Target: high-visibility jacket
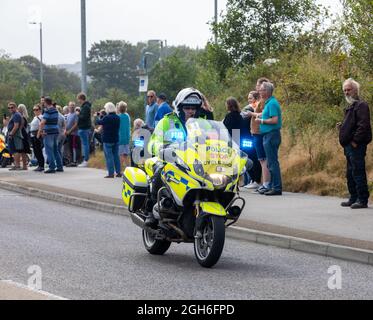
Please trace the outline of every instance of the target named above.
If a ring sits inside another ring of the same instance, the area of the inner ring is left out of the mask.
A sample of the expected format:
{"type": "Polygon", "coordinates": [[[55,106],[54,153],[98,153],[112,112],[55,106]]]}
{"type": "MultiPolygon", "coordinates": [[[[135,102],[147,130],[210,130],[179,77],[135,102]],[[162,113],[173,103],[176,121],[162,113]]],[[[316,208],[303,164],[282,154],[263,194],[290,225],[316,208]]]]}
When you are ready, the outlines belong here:
{"type": "Polygon", "coordinates": [[[158,156],[161,148],[169,144],[174,143],[179,143],[187,140],[187,135],[185,127],[181,120],[176,113],[172,112],[173,113],[166,114],[158,123],[151,137],[148,145],[148,149],[149,153],[155,155],[153,156],[158,156]]]}

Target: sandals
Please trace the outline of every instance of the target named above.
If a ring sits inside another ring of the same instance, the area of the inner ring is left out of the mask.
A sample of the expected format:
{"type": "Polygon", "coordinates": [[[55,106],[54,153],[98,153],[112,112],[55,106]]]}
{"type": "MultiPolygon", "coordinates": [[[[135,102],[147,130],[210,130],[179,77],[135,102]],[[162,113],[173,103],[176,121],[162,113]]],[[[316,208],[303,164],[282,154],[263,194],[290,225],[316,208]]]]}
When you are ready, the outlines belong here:
{"type": "Polygon", "coordinates": [[[9,168],[9,171],[19,171],[23,169],[21,167],[11,166],[13,167],[9,168]]]}

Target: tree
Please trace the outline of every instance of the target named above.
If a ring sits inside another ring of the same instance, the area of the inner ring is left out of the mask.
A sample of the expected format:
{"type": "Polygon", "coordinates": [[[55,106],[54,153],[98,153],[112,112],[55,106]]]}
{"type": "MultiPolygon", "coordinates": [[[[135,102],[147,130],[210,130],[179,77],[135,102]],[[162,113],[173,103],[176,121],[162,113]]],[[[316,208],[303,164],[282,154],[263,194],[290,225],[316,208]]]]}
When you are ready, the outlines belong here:
{"type": "Polygon", "coordinates": [[[150,88],[155,90],[157,92],[164,92],[170,99],[175,98],[178,92],[182,89],[186,87],[194,86],[197,74],[196,63],[182,57],[181,58],[178,52],[168,57],[164,60],[162,64],[158,63],[153,69],[150,74],[150,88]]]}
{"type": "MultiPolygon", "coordinates": [[[[44,91],[49,94],[55,90],[62,90],[74,92],[78,92],[80,89],[80,80],[78,76],[64,69],[60,69],[54,66],[48,66],[43,64],[44,76],[44,91]]],[[[32,56],[28,55],[20,58],[18,60],[23,66],[30,70],[33,80],[40,81],[40,61],[36,58],[32,56]]]]}
{"type": "Polygon", "coordinates": [[[318,8],[315,4],[315,0],[228,0],[227,7],[227,12],[223,17],[222,22],[216,25],[213,24],[213,30],[217,32],[218,38],[218,45],[227,53],[232,65],[236,64],[253,63],[258,57],[267,58],[276,53],[286,46],[286,42],[288,37],[300,31],[302,25],[318,14],[318,8]]]}
{"type": "Polygon", "coordinates": [[[349,41],[352,47],[351,52],[352,56],[358,59],[364,69],[371,72],[371,70],[373,63],[373,30],[372,26],[373,20],[373,4],[372,0],[343,0],[344,14],[344,23],[343,30],[349,41]]]}
{"type": "Polygon", "coordinates": [[[107,88],[119,88],[130,94],[137,94],[138,83],[137,76],[138,76],[137,65],[139,64],[141,53],[141,47],[137,46],[134,46],[127,42],[119,40],[108,40],[93,44],[93,45],[89,52],[88,63],[88,74],[93,80],[93,85],[103,91],[99,94],[104,95],[107,88]]]}
{"type": "Polygon", "coordinates": [[[32,75],[30,71],[25,67],[15,60],[11,59],[7,54],[1,54],[0,57],[0,108],[2,112],[7,112],[6,106],[8,102],[15,99],[16,92],[21,89],[25,87],[32,79],[32,75]]]}

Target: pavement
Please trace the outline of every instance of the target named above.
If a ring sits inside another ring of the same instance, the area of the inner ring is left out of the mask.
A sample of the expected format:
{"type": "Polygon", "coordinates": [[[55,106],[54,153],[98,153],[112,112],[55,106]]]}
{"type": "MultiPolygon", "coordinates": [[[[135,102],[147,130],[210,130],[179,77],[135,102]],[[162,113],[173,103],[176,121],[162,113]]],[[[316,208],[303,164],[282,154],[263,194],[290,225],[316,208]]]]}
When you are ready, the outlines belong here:
{"type": "MultiPolygon", "coordinates": [[[[369,265],[248,242],[227,237],[221,257],[217,264],[211,269],[202,268],[194,257],[193,244],[172,244],[164,256],[150,255],[145,249],[142,241],[141,230],[125,216],[109,214],[96,210],[77,207],[58,202],[42,199],[0,189],[0,199],[4,200],[0,208],[0,279],[11,280],[24,285],[31,283],[38,275],[38,285],[42,290],[66,299],[122,299],[135,300],[139,299],[182,300],[301,299],[373,299],[373,268],[369,265]]],[[[8,290],[4,292],[6,298],[15,298],[13,292],[8,290]]]]}
{"type": "MultiPolygon", "coordinates": [[[[284,193],[282,197],[269,197],[256,194],[243,188],[241,195],[246,199],[246,206],[236,226],[228,229],[228,236],[239,239],[338,258],[365,263],[373,265],[373,208],[353,210],[339,206],[342,199],[334,197],[323,197],[305,194],[284,193]]],[[[124,207],[121,198],[122,179],[104,179],[106,172],[102,170],[87,168],[66,168],[66,172],[53,175],[46,175],[42,173],[36,173],[31,170],[25,171],[10,172],[6,169],[0,169],[0,188],[42,198],[116,214],[129,215],[124,207]]]]}
{"type": "Polygon", "coordinates": [[[66,300],[56,296],[45,292],[32,289],[24,285],[16,283],[12,281],[8,281],[0,280],[0,300],[66,300]]]}

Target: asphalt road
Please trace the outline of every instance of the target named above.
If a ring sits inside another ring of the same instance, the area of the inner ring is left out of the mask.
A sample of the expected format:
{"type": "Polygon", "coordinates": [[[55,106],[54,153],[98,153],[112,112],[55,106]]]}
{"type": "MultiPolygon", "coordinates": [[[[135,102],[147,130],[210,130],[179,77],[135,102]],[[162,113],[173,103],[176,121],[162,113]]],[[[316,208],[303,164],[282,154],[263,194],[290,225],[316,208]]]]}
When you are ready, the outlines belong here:
{"type": "Polygon", "coordinates": [[[0,279],[26,284],[30,276],[27,272],[28,268],[33,265],[40,266],[42,273],[42,290],[70,299],[373,299],[373,270],[371,266],[313,255],[277,248],[227,239],[225,248],[220,261],[213,269],[202,269],[195,260],[192,245],[187,244],[173,245],[164,256],[150,256],[143,247],[140,229],[127,218],[74,207],[8,192],[0,189],[0,279]],[[328,289],[328,268],[334,265],[340,266],[342,273],[342,290],[332,290],[328,289]]]}

